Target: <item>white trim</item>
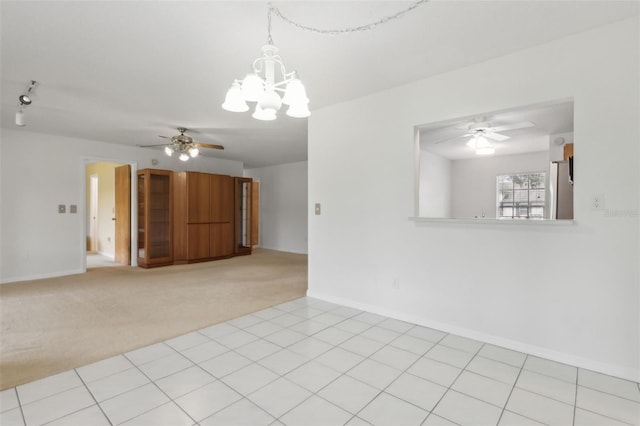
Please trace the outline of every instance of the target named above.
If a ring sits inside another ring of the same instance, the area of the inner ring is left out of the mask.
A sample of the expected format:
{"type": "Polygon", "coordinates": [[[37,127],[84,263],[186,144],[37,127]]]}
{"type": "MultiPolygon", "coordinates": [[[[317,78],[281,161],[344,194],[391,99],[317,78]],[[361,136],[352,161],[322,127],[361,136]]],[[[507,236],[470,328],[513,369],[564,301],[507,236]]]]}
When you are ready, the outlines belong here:
{"type": "Polygon", "coordinates": [[[97,252],[97,253],[103,256],[107,257],[113,261],[115,259],[115,255],[113,254],[108,253],[100,251],[97,252]]]}
{"type": "Polygon", "coordinates": [[[87,165],[97,162],[108,162],[131,166],[131,210],[130,215],[131,231],[131,250],[130,265],[134,267],[138,266],[137,259],[137,249],[133,250],[137,245],[137,216],[136,212],[137,200],[137,179],[138,161],[134,161],[94,156],[81,156],[81,197],[82,203],[80,204],[83,216],[81,236],[83,240],[82,272],[87,272],[86,253],[87,227],[87,221],[86,178],[87,174],[86,171],[87,165]]]}
{"type": "Polygon", "coordinates": [[[462,218],[458,219],[452,218],[413,217],[407,218],[411,221],[419,223],[439,223],[462,224],[497,225],[513,225],[536,226],[567,226],[576,225],[576,220],[558,220],[536,219],[506,219],[484,218],[462,218]]]}
{"type": "Polygon", "coordinates": [[[435,321],[425,320],[424,318],[406,314],[398,311],[385,309],[376,306],[315,292],[309,289],[306,296],[313,298],[369,312],[426,327],[432,328],[464,337],[488,343],[505,348],[566,364],[637,382],[640,382],[640,370],[588,359],[538,346],[479,332],[473,330],[435,321]]]}
{"type": "Polygon", "coordinates": [[[86,272],[86,270],[74,269],[75,270],[64,271],[60,271],[53,273],[39,274],[23,276],[16,277],[12,277],[1,281],[0,284],[4,284],[22,281],[28,281],[42,279],[52,278],[70,275],[81,274],[86,272]]]}

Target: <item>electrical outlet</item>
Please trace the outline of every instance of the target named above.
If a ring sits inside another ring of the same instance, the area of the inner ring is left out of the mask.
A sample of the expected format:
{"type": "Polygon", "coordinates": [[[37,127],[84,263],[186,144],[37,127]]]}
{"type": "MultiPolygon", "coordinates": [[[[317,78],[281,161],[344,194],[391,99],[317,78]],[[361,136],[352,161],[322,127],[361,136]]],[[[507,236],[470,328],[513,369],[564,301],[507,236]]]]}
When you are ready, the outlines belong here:
{"type": "Polygon", "coordinates": [[[592,210],[603,210],[604,208],[604,196],[601,194],[594,194],[592,198],[592,202],[591,204],[592,210]]]}
{"type": "Polygon", "coordinates": [[[77,213],[77,205],[73,205],[73,204],[69,206],[70,213],[73,214],[77,213]]]}
{"type": "Polygon", "coordinates": [[[58,204],[58,213],[63,214],[66,212],[66,206],[64,204],[60,204],[59,206],[58,204]]]}

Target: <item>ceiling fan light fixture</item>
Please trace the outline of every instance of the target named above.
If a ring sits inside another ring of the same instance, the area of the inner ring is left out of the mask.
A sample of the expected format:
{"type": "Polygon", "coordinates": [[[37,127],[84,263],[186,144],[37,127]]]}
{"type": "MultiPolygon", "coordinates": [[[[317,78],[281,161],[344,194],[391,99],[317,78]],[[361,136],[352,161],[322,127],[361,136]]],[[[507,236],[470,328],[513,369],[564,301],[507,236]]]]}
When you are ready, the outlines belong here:
{"type": "Polygon", "coordinates": [[[199,149],[196,147],[191,147],[188,151],[189,155],[193,158],[197,157],[199,154],[199,149]]]}
{"type": "Polygon", "coordinates": [[[167,145],[164,149],[165,154],[168,156],[172,156],[173,152],[173,150],[168,146],[167,145]]]}
{"type": "Polygon", "coordinates": [[[486,147],[484,148],[480,148],[476,149],[475,153],[478,155],[493,155],[495,152],[495,148],[490,147],[486,147]]]}
{"type": "Polygon", "coordinates": [[[183,152],[183,153],[180,154],[179,159],[182,161],[188,161],[190,157],[189,156],[189,155],[183,152]]]}

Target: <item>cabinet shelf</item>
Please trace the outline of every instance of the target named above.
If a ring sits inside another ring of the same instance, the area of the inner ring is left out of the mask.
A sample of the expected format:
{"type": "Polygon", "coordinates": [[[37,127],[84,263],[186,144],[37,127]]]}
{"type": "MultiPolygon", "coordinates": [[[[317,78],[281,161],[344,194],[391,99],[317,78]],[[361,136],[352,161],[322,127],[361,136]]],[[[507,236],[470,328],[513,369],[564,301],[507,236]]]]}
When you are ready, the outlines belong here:
{"type": "Polygon", "coordinates": [[[171,219],[172,210],[171,201],[171,171],[163,170],[143,169],[138,172],[138,230],[139,234],[138,249],[138,264],[146,268],[167,265],[172,263],[171,219]]]}

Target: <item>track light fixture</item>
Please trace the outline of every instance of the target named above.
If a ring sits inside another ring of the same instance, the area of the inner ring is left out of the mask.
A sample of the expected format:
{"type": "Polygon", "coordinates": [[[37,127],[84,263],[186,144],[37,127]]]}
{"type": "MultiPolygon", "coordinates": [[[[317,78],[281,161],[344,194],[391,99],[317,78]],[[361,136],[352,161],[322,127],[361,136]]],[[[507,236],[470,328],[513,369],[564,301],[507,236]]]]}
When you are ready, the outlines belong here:
{"type": "Polygon", "coordinates": [[[37,84],[38,84],[36,80],[31,80],[29,85],[25,93],[21,94],[18,99],[19,101],[19,109],[16,113],[15,120],[15,124],[20,127],[24,127],[26,124],[24,111],[24,107],[31,105],[32,101],[31,95],[34,91],[37,84]]]}

